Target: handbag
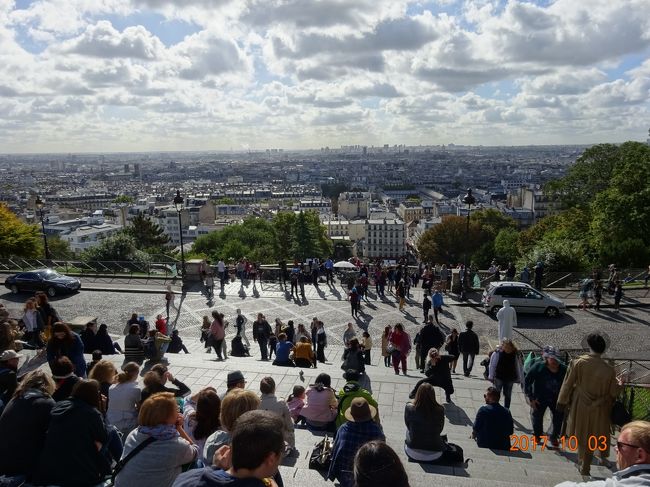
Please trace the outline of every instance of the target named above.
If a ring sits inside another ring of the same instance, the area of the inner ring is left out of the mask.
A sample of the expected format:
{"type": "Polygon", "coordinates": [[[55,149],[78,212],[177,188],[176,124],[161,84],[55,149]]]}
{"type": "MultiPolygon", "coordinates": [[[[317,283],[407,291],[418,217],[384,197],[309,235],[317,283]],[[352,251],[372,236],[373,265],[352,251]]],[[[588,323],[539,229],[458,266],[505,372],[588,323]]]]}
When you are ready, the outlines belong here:
{"type": "Polygon", "coordinates": [[[332,457],[333,443],[332,438],[326,435],[321,441],[316,444],[310,456],[309,463],[309,468],[314,470],[325,471],[329,469],[332,457]]]}
{"type": "Polygon", "coordinates": [[[134,448],[129,454],[124,457],[116,464],[111,476],[110,486],[114,486],[116,477],[131,459],[144,449],[147,446],[157,440],[151,436],[150,436],[134,448]]]}

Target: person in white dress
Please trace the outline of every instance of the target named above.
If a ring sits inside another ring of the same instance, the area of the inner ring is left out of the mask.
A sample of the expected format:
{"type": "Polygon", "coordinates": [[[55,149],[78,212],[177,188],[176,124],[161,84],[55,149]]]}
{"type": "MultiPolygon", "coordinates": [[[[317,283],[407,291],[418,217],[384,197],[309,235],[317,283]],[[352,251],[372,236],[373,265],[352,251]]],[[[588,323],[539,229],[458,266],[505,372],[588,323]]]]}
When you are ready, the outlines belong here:
{"type": "Polygon", "coordinates": [[[517,326],[517,317],[516,310],[510,306],[510,302],[507,300],[503,300],[503,307],[498,311],[496,316],[499,324],[499,341],[501,342],[505,339],[512,340],[513,328],[517,326]]]}

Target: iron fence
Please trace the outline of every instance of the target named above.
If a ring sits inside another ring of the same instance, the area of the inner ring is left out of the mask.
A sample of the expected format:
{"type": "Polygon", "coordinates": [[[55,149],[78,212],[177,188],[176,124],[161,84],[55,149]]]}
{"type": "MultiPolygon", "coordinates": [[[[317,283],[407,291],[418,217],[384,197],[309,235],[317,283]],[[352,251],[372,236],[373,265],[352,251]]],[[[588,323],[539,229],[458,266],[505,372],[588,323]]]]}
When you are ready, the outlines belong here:
{"type": "Polygon", "coordinates": [[[176,278],[181,264],[172,260],[161,262],[141,263],[130,261],[91,261],[87,262],[78,260],[36,259],[9,258],[0,260],[0,272],[11,273],[16,273],[45,268],[50,268],[67,275],[82,276],[108,276],[116,277],[121,276],[125,277],[168,278],[176,278]]]}

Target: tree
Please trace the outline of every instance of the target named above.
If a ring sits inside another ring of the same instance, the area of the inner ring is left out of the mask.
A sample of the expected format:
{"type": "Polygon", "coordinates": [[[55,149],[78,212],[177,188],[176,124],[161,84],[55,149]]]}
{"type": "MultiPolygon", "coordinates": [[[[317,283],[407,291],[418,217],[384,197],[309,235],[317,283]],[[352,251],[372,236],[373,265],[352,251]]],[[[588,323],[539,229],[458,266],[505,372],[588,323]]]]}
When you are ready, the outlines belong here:
{"type": "Polygon", "coordinates": [[[216,205],[233,205],[237,202],[231,197],[223,197],[214,201],[215,206],[216,205]]]}
{"type": "Polygon", "coordinates": [[[8,258],[13,256],[27,258],[34,258],[43,256],[42,237],[39,226],[27,224],[23,222],[5,205],[0,203],[0,258],[8,258]]]}
{"type": "Polygon", "coordinates": [[[74,254],[71,249],[69,243],[57,235],[48,237],[48,248],[50,252],[52,259],[63,260],[69,260],[74,258],[74,254]]]}
{"type": "Polygon", "coordinates": [[[279,259],[291,259],[292,257],[293,230],[296,219],[296,216],[294,212],[285,211],[276,213],[272,221],[276,236],[275,245],[276,253],[279,259]]]}
{"type": "Polygon", "coordinates": [[[149,253],[162,253],[164,249],[169,242],[169,237],[165,234],[163,229],[157,224],[141,213],[133,218],[130,225],[123,231],[128,235],[133,237],[137,249],[146,251],[149,253]]]}
{"type": "Polygon", "coordinates": [[[133,197],[126,195],[120,195],[114,199],[112,203],[123,204],[130,204],[134,203],[135,199],[133,197]]]}
{"type": "Polygon", "coordinates": [[[514,219],[493,208],[489,208],[472,212],[470,218],[471,221],[476,223],[486,235],[487,238],[494,239],[500,230],[508,228],[513,229],[517,228],[517,224],[514,219]]]}
{"type": "Polygon", "coordinates": [[[319,255],[317,252],[316,236],[312,230],[312,226],[307,219],[305,212],[301,211],[296,218],[293,226],[292,253],[295,258],[302,262],[309,257],[315,257],[319,255]]]}
{"type": "Polygon", "coordinates": [[[150,262],[150,257],[145,252],[138,250],[135,240],[132,236],[124,232],[119,232],[107,238],[99,245],[88,249],[82,255],[83,260],[87,262],[105,262],[109,261],[132,262],[141,265],[146,264],[150,262]]]}
{"type": "Polygon", "coordinates": [[[244,257],[254,261],[265,262],[277,262],[275,247],[275,241],[276,237],[273,225],[264,219],[253,217],[248,217],[240,224],[231,225],[221,230],[200,236],[194,243],[192,253],[202,253],[210,257],[214,262],[220,259],[229,260],[238,260],[244,257]]]}
{"type": "Polygon", "coordinates": [[[498,233],[494,241],[494,248],[495,256],[499,262],[503,263],[510,262],[515,262],[519,256],[518,244],[519,236],[519,232],[513,228],[503,228],[498,233]]]}
{"type": "Polygon", "coordinates": [[[429,263],[444,263],[455,264],[463,261],[465,252],[470,255],[480,248],[483,243],[482,240],[481,230],[476,222],[470,222],[469,235],[468,239],[466,232],[466,218],[458,216],[453,216],[444,219],[441,223],[434,226],[429,229],[423,234],[418,243],[418,250],[422,261],[429,263]]]}
{"type": "Polygon", "coordinates": [[[536,262],[543,262],[546,273],[555,271],[570,272],[583,271],[589,268],[589,262],[584,253],[571,240],[545,240],[536,245],[518,261],[517,267],[521,269],[527,265],[530,270],[536,262]]]}

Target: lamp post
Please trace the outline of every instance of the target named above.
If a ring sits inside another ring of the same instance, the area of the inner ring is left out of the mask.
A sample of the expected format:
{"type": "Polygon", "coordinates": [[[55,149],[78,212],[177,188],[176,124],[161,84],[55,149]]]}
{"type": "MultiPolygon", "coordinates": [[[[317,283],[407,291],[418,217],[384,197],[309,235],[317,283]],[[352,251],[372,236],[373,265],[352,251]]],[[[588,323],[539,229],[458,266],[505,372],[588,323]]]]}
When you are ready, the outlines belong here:
{"type": "Polygon", "coordinates": [[[471,206],[476,203],[476,198],[473,196],[471,188],[468,188],[467,193],[463,198],[463,202],[468,205],[468,208],[466,224],[466,234],[465,249],[463,265],[463,278],[461,281],[461,299],[464,300],[466,299],[466,281],[469,275],[467,265],[467,250],[469,243],[469,232],[470,222],[471,206]]]}
{"type": "Polygon", "coordinates": [[[38,194],[35,201],[36,208],[40,211],[40,220],[42,228],[43,237],[44,243],[44,253],[46,259],[51,259],[51,256],[48,245],[47,238],[45,231],[44,224],[43,212],[44,202],[38,194]]]}
{"type": "Polygon", "coordinates": [[[173,200],[174,205],[178,215],[179,233],[180,238],[181,258],[181,281],[184,286],[185,280],[185,262],[182,231],[181,215],[184,205],[184,198],[180,194],[180,190],[177,190],[176,196],[173,200]]]}

